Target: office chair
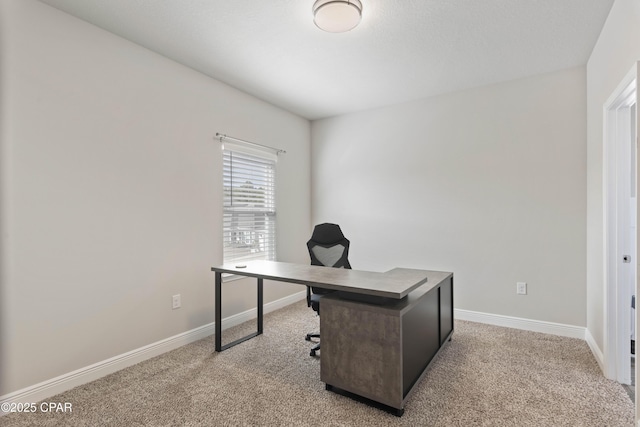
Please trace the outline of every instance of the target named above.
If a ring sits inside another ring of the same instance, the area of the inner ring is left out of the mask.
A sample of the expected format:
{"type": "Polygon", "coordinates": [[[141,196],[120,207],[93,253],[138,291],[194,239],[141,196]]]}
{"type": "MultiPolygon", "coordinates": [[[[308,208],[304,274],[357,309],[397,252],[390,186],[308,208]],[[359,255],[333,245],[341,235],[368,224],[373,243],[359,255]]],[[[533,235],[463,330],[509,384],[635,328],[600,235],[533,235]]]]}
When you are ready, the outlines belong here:
{"type": "MultiPolygon", "coordinates": [[[[311,261],[311,265],[316,265],[330,267],[352,269],[348,260],[348,256],[350,241],[345,238],[338,224],[323,223],[315,226],[311,237],[307,244],[311,261]]],[[[320,298],[324,295],[335,291],[307,286],[307,305],[320,315],[320,298]]],[[[308,342],[313,338],[320,338],[320,333],[308,333],[305,338],[308,342]]],[[[310,356],[315,356],[320,347],[320,342],[310,350],[310,356]]]]}

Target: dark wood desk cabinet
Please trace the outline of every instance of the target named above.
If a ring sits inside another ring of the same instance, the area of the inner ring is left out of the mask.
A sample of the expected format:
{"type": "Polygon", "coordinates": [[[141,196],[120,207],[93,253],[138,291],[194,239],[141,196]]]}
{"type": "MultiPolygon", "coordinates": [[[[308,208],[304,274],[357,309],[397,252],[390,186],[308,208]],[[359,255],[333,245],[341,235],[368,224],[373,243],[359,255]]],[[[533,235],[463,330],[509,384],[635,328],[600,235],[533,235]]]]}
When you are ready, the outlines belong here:
{"type": "Polygon", "coordinates": [[[388,407],[398,415],[402,415],[405,404],[415,386],[425,374],[429,364],[453,333],[453,273],[429,271],[427,283],[414,290],[401,300],[391,300],[381,304],[359,301],[355,298],[347,298],[339,292],[323,297],[320,303],[321,311],[320,320],[322,341],[321,358],[321,379],[329,390],[342,391],[360,396],[388,407]]]}
{"type": "Polygon", "coordinates": [[[263,283],[264,279],[307,285],[337,291],[321,298],[321,379],[329,390],[346,393],[355,398],[365,398],[368,403],[378,404],[397,415],[402,415],[406,400],[424,375],[429,364],[453,332],[453,273],[400,268],[381,273],[270,261],[251,261],[242,266],[233,264],[211,267],[215,274],[215,349],[218,353],[263,333],[263,283]],[[257,278],[257,331],[225,345],[222,339],[222,273],[253,277],[257,278]]]}

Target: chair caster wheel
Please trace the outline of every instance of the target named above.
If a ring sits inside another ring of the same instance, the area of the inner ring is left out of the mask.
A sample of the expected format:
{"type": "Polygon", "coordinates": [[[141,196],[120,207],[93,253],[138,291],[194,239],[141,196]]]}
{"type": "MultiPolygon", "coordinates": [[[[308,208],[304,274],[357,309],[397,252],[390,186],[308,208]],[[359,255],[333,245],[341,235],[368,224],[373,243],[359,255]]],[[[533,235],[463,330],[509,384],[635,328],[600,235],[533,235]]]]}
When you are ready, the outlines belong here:
{"type": "Polygon", "coordinates": [[[316,356],[316,352],[315,350],[311,350],[310,352],[310,356],[314,357],[316,356]]]}
{"type": "Polygon", "coordinates": [[[311,337],[307,335],[305,338],[306,341],[311,341],[311,337]]]}

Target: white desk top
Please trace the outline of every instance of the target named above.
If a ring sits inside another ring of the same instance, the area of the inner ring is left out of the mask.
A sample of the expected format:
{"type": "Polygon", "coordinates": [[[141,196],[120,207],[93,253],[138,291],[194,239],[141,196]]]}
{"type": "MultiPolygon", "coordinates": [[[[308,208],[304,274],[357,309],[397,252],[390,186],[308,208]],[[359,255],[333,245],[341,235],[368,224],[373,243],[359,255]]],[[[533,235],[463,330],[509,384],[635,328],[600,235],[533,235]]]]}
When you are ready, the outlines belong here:
{"type": "Polygon", "coordinates": [[[303,284],[328,289],[396,299],[402,299],[415,289],[429,281],[430,287],[436,285],[453,273],[451,273],[412,269],[398,268],[383,273],[317,266],[270,261],[252,261],[241,264],[247,267],[239,268],[235,264],[227,264],[217,267],[212,267],[212,271],[293,283],[303,284]]]}

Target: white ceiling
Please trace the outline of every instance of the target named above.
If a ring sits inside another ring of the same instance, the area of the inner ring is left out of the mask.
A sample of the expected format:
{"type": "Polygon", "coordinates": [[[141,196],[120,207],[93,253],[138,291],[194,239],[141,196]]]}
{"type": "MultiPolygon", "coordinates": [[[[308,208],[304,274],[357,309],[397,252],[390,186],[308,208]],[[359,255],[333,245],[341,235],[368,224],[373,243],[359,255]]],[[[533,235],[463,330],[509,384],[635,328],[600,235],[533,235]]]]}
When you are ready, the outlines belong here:
{"type": "Polygon", "coordinates": [[[40,0],[46,3],[273,104],[310,119],[314,119],[404,102],[439,94],[577,66],[585,65],[614,0],[363,0],[362,23],[351,32],[339,34],[324,33],[314,25],[311,11],[314,0],[40,0]]]}

